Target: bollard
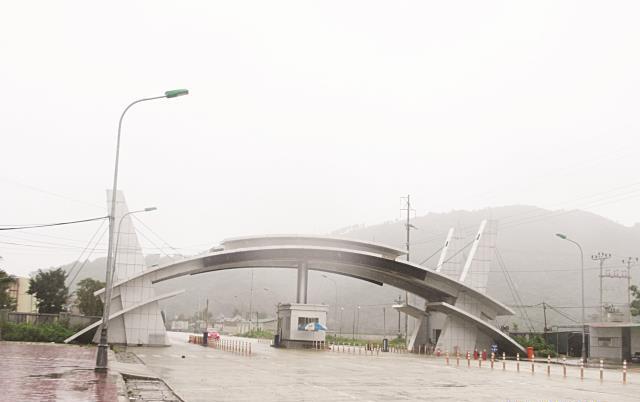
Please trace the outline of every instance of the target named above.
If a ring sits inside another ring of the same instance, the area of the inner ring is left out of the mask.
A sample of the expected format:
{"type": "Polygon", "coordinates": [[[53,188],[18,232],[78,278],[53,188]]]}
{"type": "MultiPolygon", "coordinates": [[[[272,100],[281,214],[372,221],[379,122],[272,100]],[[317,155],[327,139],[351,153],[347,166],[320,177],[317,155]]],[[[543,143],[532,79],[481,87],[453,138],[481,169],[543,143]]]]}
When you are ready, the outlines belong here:
{"type": "Polygon", "coordinates": [[[566,378],[566,357],[563,357],[563,378],[566,378]]]}
{"type": "Polygon", "coordinates": [[[505,371],[506,369],[506,354],[507,353],[503,352],[502,357],[502,370],[505,371]]]}
{"type": "Polygon", "coordinates": [[[466,356],[467,358],[468,368],[470,368],[470,354],[468,351],[466,356]]]}
{"type": "Polygon", "coordinates": [[[361,355],[362,353],[362,346],[358,346],[358,355],[361,355]]]}
{"type": "Polygon", "coordinates": [[[482,366],[482,360],[480,357],[478,360],[478,367],[481,368],[482,366]]]}
{"type": "Polygon", "coordinates": [[[460,356],[459,351],[456,351],[456,367],[459,367],[460,356]]]}
{"type": "Polygon", "coordinates": [[[600,359],[600,367],[599,374],[600,382],[604,381],[603,380],[603,372],[604,366],[603,361],[604,360],[600,359]]]}
{"type": "Polygon", "coordinates": [[[581,357],[580,364],[580,379],[583,380],[584,378],[584,362],[582,358],[581,357]]]}
{"type": "Polygon", "coordinates": [[[625,360],[623,360],[623,373],[622,380],[623,384],[626,384],[627,374],[627,361],[625,360]]]}
{"type": "Polygon", "coordinates": [[[378,347],[376,347],[376,356],[380,356],[379,355],[380,348],[378,347]]]}
{"type": "Polygon", "coordinates": [[[531,373],[534,374],[535,372],[535,356],[533,353],[531,360],[531,373]]]}
{"type": "Polygon", "coordinates": [[[446,352],[445,353],[445,360],[447,367],[449,364],[449,355],[448,351],[446,352]]]}
{"type": "Polygon", "coordinates": [[[250,357],[252,353],[252,348],[251,344],[249,344],[249,348],[248,353],[250,357]]]}
{"type": "Polygon", "coordinates": [[[490,365],[492,371],[494,368],[495,353],[493,351],[491,354],[491,360],[490,365]]]}
{"type": "Polygon", "coordinates": [[[547,362],[547,375],[550,376],[550,365],[551,359],[550,355],[548,355],[547,362]]]}
{"type": "Polygon", "coordinates": [[[520,372],[520,355],[521,354],[517,353],[516,358],[516,371],[519,372],[520,372]]]}

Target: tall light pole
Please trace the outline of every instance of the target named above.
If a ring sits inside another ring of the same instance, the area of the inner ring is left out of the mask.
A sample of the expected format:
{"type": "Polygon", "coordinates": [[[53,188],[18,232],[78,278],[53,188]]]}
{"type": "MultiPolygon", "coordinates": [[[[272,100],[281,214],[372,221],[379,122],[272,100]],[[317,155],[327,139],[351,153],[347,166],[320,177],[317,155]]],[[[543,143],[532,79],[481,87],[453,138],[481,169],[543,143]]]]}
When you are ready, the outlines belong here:
{"type": "Polygon", "coordinates": [[[147,101],[166,98],[173,98],[186,95],[189,93],[187,89],[168,90],[161,96],[139,99],[129,104],[122,113],[119,120],[117,137],[115,163],[111,205],[109,213],[109,233],[105,287],[105,305],[96,361],[95,371],[106,371],[108,367],[108,329],[109,321],[107,313],[107,308],[110,304],[111,297],[112,277],[111,273],[114,266],[114,248],[113,250],[115,228],[114,226],[118,178],[119,156],[122,122],[127,111],[135,104],[147,101]]]}
{"type": "Polygon", "coordinates": [[[566,240],[576,245],[580,251],[581,265],[581,309],[582,343],[582,347],[581,356],[582,362],[586,360],[586,342],[585,327],[585,313],[584,290],[584,257],[582,248],[579,243],[569,238],[565,235],[561,233],[556,233],[556,236],[564,240],[566,240]]]}
{"type": "Polygon", "coordinates": [[[322,274],[322,277],[331,281],[332,282],[333,282],[335,289],[335,295],[334,314],[334,321],[337,321],[337,311],[338,293],[337,282],[333,279],[324,274],[322,274]]]}

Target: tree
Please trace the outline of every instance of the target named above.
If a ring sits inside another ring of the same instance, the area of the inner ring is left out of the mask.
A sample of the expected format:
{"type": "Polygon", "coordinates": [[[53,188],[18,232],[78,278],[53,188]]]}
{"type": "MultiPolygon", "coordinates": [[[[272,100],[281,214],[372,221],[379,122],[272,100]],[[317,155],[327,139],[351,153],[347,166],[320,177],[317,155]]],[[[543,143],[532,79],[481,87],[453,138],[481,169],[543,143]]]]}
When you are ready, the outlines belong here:
{"type": "Polygon", "coordinates": [[[10,296],[8,292],[9,288],[15,281],[15,277],[6,273],[4,270],[0,269],[0,309],[6,309],[13,310],[15,307],[16,300],[10,296]]]}
{"type": "Polygon", "coordinates": [[[89,278],[85,278],[78,283],[78,287],[76,291],[76,294],[78,302],[78,308],[82,314],[90,316],[101,316],[103,313],[103,304],[101,300],[98,296],[94,296],[94,292],[105,287],[104,281],[103,282],[89,278]]]}
{"type": "Polygon", "coordinates": [[[59,313],[63,310],[69,295],[68,288],[65,284],[66,274],[62,268],[48,271],[39,270],[35,277],[30,279],[30,285],[28,293],[34,295],[36,298],[39,313],[59,313]]]}
{"type": "Polygon", "coordinates": [[[635,285],[631,285],[630,289],[632,293],[633,299],[631,303],[631,312],[632,316],[636,316],[640,315],[640,288],[635,285]]]}

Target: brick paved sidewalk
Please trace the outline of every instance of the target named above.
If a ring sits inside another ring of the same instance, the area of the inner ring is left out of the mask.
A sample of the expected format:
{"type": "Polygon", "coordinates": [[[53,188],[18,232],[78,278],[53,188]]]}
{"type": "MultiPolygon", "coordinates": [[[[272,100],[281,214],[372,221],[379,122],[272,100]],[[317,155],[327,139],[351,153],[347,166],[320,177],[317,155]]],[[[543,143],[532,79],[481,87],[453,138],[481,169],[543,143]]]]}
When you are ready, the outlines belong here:
{"type": "Polygon", "coordinates": [[[93,371],[96,351],[96,347],[40,343],[0,342],[0,400],[15,401],[118,401],[116,381],[116,376],[108,374],[98,374],[93,371]]]}

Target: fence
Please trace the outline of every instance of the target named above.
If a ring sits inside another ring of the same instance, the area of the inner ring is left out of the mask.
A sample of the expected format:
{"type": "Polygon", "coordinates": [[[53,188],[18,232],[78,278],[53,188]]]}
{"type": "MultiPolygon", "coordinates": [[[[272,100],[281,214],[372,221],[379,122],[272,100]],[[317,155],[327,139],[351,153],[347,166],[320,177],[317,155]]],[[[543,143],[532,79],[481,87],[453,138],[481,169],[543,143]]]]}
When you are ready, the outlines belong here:
{"type": "Polygon", "coordinates": [[[0,323],[5,322],[17,324],[25,323],[29,324],[38,325],[59,323],[71,327],[82,327],[87,326],[101,319],[101,317],[87,316],[65,313],[54,314],[36,313],[28,313],[14,312],[6,310],[0,310],[0,323]]]}

